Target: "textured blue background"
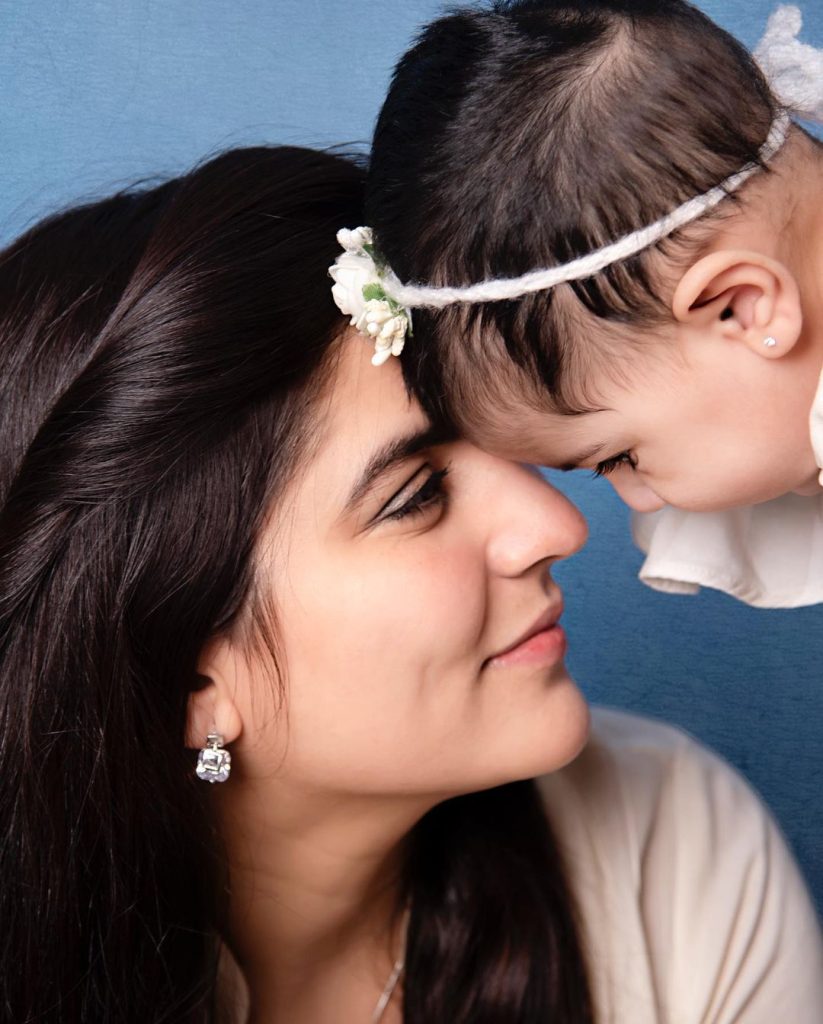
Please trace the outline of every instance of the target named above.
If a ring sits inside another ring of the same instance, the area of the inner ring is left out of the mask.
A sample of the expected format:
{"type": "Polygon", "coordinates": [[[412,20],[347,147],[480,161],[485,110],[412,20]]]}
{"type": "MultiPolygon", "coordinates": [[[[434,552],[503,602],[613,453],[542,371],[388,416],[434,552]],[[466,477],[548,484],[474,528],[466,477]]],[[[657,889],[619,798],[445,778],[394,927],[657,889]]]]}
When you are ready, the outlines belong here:
{"type": "MultiPolygon", "coordinates": [[[[0,0],[0,154],[0,239],[6,240],[40,215],[81,196],[90,196],[145,176],[174,173],[207,154],[230,145],[269,141],[319,145],[368,140],[392,65],[420,26],[444,7],[431,0],[201,0],[0,0]]],[[[757,612],[711,592],[695,598],[665,597],[646,590],[635,578],[640,559],[629,541],[626,514],[607,485],[576,477],[561,480],[591,521],[592,539],[586,551],[558,574],[567,589],[573,669],[593,699],[677,721],[721,751],[746,773],[777,813],[823,905],[823,607],[789,612],[757,612]]],[[[758,39],[772,5],[768,0],[704,0],[703,9],[751,45],[758,39]]],[[[806,39],[823,46],[823,6],[819,0],[800,0],[806,16],[806,39]]]]}

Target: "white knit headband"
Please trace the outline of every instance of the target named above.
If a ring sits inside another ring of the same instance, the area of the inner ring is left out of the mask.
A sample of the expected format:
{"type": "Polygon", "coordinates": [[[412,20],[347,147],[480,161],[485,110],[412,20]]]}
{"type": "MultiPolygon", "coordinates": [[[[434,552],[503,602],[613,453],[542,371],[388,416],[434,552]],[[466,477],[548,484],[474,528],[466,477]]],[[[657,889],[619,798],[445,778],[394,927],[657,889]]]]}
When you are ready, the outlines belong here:
{"type": "Polygon", "coordinates": [[[376,366],[402,351],[405,335],[411,329],[411,308],[443,308],[456,303],[478,303],[512,299],[552,288],[559,284],[591,277],[606,267],[641,252],[709,211],[741,186],[774,157],[787,140],[794,115],[823,124],[823,51],[798,41],[803,17],[798,7],[782,5],[771,15],[764,36],[753,53],[784,110],[777,116],[759,153],[759,162],[748,165],[711,190],[688,201],[658,221],[596,251],[557,266],[531,271],[518,277],[493,279],[462,287],[437,287],[401,283],[391,269],[375,261],[370,228],[339,232],[338,239],[345,250],[329,272],[336,282],[331,291],[340,309],[351,317],[351,323],[374,340],[376,366]]]}

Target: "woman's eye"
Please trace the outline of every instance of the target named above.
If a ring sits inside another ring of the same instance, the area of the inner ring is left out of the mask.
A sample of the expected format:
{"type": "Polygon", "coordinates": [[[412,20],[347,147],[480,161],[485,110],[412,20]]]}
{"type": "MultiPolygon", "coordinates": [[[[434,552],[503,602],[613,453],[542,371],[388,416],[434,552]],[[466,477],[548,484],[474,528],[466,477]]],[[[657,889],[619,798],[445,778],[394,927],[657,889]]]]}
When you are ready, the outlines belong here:
{"type": "Polygon", "coordinates": [[[420,514],[429,508],[445,505],[447,498],[447,492],[443,485],[445,479],[449,471],[448,467],[439,470],[430,472],[421,485],[409,495],[409,486],[403,489],[391,499],[381,512],[380,518],[391,520],[400,520],[413,515],[420,514]]]}
{"type": "Polygon", "coordinates": [[[630,451],[625,451],[611,458],[601,461],[596,467],[593,472],[595,477],[602,477],[607,476],[623,465],[627,465],[634,469],[637,467],[637,461],[634,455],[630,451]]]}

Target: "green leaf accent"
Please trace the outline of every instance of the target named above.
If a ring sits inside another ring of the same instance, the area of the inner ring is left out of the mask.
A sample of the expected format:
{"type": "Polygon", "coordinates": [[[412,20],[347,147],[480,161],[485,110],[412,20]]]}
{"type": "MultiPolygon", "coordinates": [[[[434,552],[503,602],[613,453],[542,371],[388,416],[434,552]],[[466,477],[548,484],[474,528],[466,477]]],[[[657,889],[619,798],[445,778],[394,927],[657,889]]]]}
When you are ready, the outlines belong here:
{"type": "Polygon", "coordinates": [[[373,243],[365,243],[362,247],[362,249],[373,261],[378,272],[382,274],[386,267],[386,263],[382,256],[378,253],[373,243]]]}
{"type": "Polygon", "coordinates": [[[376,282],[374,282],[364,286],[362,290],[363,296],[366,301],[377,300],[386,300],[386,295],[382,285],[376,282]]]}

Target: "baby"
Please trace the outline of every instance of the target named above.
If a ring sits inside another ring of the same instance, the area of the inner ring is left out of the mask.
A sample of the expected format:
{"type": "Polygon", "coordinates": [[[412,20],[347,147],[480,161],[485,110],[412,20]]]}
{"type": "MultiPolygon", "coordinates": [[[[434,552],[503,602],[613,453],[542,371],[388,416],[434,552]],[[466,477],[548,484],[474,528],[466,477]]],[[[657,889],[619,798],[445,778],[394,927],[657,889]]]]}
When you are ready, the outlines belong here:
{"type": "Polygon", "coordinates": [[[433,416],[446,417],[475,442],[500,455],[563,469],[588,468],[608,477],[621,497],[639,514],[634,534],[649,553],[644,578],[666,589],[717,586],[753,604],[784,607],[823,600],[823,146],[789,118],[790,113],[823,119],[823,54],[798,41],[800,11],[782,7],[773,17],[755,60],[736,40],[684,0],[515,0],[449,15],[433,22],[399,63],[375,133],[368,212],[375,239],[358,256],[377,259],[378,289],[367,294],[388,312],[360,325],[378,339],[409,320],[415,330],[401,361],[408,382],[433,416]]]}

